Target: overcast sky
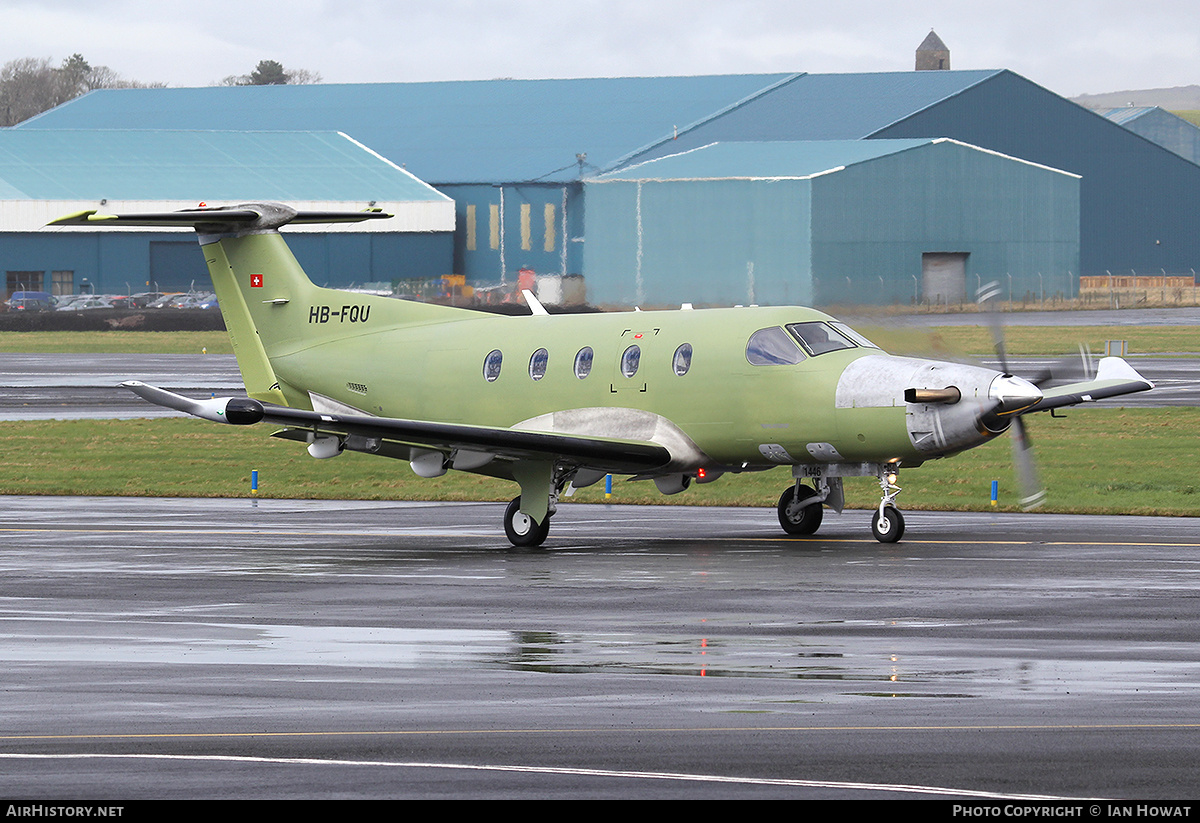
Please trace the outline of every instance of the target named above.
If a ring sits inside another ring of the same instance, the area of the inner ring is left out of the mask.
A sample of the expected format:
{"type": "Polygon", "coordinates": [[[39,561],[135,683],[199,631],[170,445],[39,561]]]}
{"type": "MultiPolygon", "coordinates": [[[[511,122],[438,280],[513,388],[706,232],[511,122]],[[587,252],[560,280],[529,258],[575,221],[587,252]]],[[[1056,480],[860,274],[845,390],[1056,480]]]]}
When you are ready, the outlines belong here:
{"type": "Polygon", "coordinates": [[[262,58],[320,73],[327,83],[730,73],[911,71],[916,47],[933,28],[949,47],[953,69],[1010,69],[1062,95],[1200,84],[1200,3],[1195,0],[1093,0],[924,0],[820,0],[691,0],[430,0],[426,2],[363,0],[260,2],[253,0],[178,2],[171,0],[0,0],[0,64],[21,57],[47,57],[57,62],[78,51],[93,65],[106,65],[128,79],[179,86],[208,86],[230,75],[248,73],[262,58]]]}

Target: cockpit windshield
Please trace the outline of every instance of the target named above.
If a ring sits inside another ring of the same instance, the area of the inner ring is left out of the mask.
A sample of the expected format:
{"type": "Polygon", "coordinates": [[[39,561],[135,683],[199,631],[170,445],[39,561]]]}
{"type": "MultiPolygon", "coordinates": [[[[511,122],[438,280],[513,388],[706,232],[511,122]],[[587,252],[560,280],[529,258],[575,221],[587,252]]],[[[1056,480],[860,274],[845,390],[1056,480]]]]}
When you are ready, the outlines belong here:
{"type": "Polygon", "coordinates": [[[841,322],[816,321],[812,322],[790,324],[786,327],[812,356],[817,356],[825,353],[858,347],[877,348],[874,344],[841,322]]]}
{"type": "Polygon", "coordinates": [[[831,322],[830,325],[858,345],[862,347],[879,349],[879,347],[868,339],[845,324],[841,322],[831,322]]]}

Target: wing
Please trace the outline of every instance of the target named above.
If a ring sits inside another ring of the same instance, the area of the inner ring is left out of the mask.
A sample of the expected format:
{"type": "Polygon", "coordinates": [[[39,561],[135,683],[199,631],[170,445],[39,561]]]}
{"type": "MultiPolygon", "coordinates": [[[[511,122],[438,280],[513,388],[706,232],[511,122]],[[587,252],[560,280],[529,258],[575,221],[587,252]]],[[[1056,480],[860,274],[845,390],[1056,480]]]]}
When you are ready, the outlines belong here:
{"type": "MultiPolygon", "coordinates": [[[[465,450],[475,457],[494,456],[511,460],[556,461],[570,463],[607,473],[630,474],[655,470],[666,466],[672,458],[668,449],[654,442],[580,436],[492,427],[357,415],[329,414],[262,403],[250,398],[217,398],[197,401],[135,380],[120,384],[152,403],[216,422],[244,425],[265,421],[290,427],[280,435],[289,439],[308,440],[307,434],[364,439],[355,450],[383,453],[388,456],[414,459],[411,449],[439,452],[449,456],[457,450],[465,450]]],[[[470,459],[457,467],[469,467],[470,459]]]]}
{"type": "Polygon", "coordinates": [[[1069,384],[1044,390],[1042,399],[1019,413],[1025,414],[1089,402],[1152,389],[1154,384],[1140,375],[1133,367],[1119,357],[1106,357],[1099,361],[1095,378],[1089,381],[1069,384]]]}

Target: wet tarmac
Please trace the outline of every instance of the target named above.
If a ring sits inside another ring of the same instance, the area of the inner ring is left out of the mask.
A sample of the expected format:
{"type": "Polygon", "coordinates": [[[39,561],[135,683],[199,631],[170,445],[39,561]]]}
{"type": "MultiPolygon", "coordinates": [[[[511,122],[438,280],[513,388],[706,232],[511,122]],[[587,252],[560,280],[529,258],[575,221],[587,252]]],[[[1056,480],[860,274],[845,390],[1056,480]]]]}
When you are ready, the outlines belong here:
{"type": "Polygon", "coordinates": [[[543,550],[513,550],[502,535],[500,504],[0,497],[0,685],[0,793],[27,798],[493,797],[498,798],[965,798],[1186,798],[1195,795],[1200,764],[1200,518],[1089,517],[909,512],[905,541],[887,546],[870,539],[867,512],[828,513],[820,535],[799,541],[780,534],[773,510],[563,505],[543,550]]]}
{"type": "Polygon", "coordinates": [[[172,411],[147,403],[118,385],[123,381],[135,379],[194,397],[205,397],[213,394],[244,395],[245,389],[234,355],[178,354],[33,354],[6,353],[0,356],[0,420],[152,418],[177,415],[172,411]]]}

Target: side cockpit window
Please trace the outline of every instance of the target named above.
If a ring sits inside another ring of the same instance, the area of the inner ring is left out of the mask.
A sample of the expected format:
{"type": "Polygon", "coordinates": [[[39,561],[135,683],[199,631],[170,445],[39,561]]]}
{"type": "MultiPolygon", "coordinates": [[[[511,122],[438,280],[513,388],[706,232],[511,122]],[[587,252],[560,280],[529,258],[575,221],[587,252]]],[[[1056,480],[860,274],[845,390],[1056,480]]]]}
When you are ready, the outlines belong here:
{"type": "Polygon", "coordinates": [[[753,365],[789,365],[799,363],[805,359],[805,355],[790,335],[779,327],[770,327],[754,332],[749,339],[746,348],[746,359],[753,365]]]}

